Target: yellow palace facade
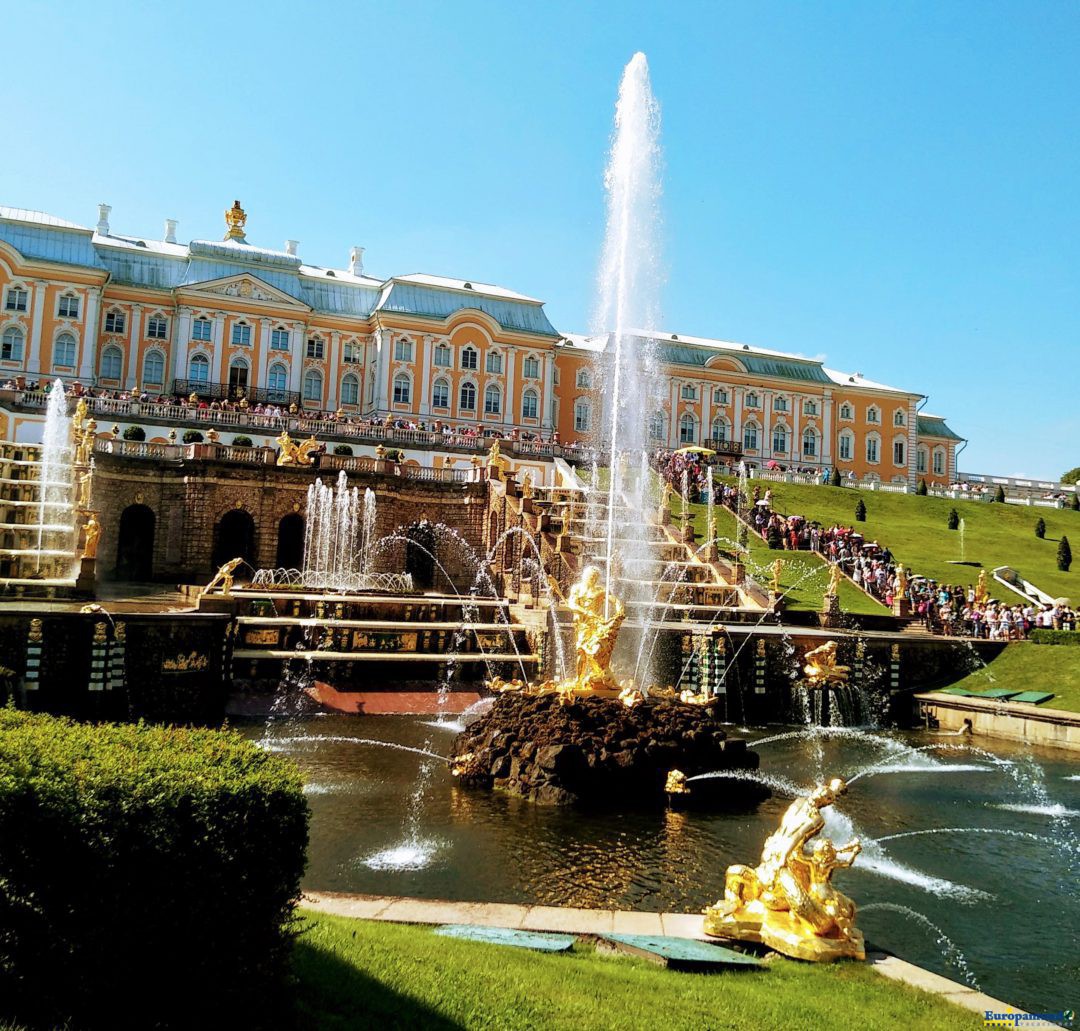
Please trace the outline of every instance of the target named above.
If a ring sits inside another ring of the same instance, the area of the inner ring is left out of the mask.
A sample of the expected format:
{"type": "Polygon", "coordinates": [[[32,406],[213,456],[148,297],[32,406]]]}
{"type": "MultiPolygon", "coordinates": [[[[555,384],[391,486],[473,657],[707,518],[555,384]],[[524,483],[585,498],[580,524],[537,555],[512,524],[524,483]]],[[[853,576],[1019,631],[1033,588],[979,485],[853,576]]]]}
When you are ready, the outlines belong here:
{"type": "MultiPolygon", "coordinates": [[[[292,240],[281,251],[254,246],[246,238],[246,216],[237,202],[226,213],[225,239],[177,242],[177,222],[168,219],[159,241],[115,232],[110,224],[111,208],[101,204],[93,229],[34,211],[0,207],[0,384],[19,389],[57,377],[86,389],[236,400],[369,419],[391,419],[532,434],[566,443],[591,441],[603,418],[597,383],[609,340],[561,333],[549,322],[542,301],[494,285],[421,274],[379,278],[365,273],[362,248],[352,247],[344,269],[308,265],[292,240]]],[[[790,354],[705,338],[652,333],[647,341],[659,359],[666,394],[649,418],[650,437],[659,448],[708,443],[758,466],[771,462],[806,469],[832,468],[880,481],[946,483],[956,479],[956,450],[962,441],[941,418],[921,412],[925,397],[790,354]]],[[[34,440],[33,419],[0,406],[0,438],[34,440]]]]}

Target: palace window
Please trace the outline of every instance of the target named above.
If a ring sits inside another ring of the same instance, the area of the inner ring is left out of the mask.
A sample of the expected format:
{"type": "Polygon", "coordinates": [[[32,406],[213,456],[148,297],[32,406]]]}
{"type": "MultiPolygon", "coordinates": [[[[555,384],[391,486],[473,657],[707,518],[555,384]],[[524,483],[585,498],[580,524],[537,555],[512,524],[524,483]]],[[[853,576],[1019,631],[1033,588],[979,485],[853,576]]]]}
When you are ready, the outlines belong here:
{"type": "Polygon", "coordinates": [[[446,344],[440,343],[435,347],[434,354],[434,364],[436,367],[449,368],[451,364],[451,350],[446,344]]]}
{"type": "Polygon", "coordinates": [[[695,401],[697,398],[697,390],[695,384],[684,383],[681,388],[680,394],[681,400],[695,401]]]}
{"type": "Polygon", "coordinates": [[[80,306],[78,297],[71,294],[64,294],[59,298],[58,311],[59,318],[68,318],[75,319],[79,317],[80,306]]]}
{"type": "Polygon", "coordinates": [[[854,453],[854,434],[849,430],[845,430],[839,435],[838,444],[838,458],[843,461],[851,461],[854,453]]]}
{"type": "Polygon", "coordinates": [[[501,392],[498,386],[494,384],[491,384],[486,387],[484,397],[484,410],[485,414],[493,414],[498,415],[501,411],[501,392]]]}
{"type": "Polygon", "coordinates": [[[751,422],[746,424],[744,428],[743,445],[746,450],[756,450],[758,446],[758,428],[755,423],[751,422]]]}
{"type": "Polygon", "coordinates": [[[118,347],[109,347],[104,350],[101,360],[100,374],[102,378],[112,380],[120,380],[122,373],[122,353],[118,347]]]}
{"type": "Polygon", "coordinates": [[[204,342],[209,342],[212,338],[212,325],[210,320],[201,316],[196,318],[192,324],[192,340],[204,342]]]}
{"type": "Polygon", "coordinates": [[[144,358],[142,379],[144,384],[161,385],[164,381],[164,357],[160,351],[150,350],[144,358]]]}
{"type": "Polygon", "coordinates": [[[921,447],[917,449],[917,455],[916,464],[917,472],[924,473],[927,471],[927,450],[921,447]]]}
{"type": "Polygon", "coordinates": [[[945,474],[945,453],[943,448],[935,448],[933,455],[933,473],[940,476],[945,474]]]}
{"type": "Polygon", "coordinates": [[[576,432],[584,433],[589,432],[591,423],[591,406],[587,400],[579,400],[575,402],[574,411],[574,428],[576,432]]]}
{"type": "Polygon", "coordinates": [[[322,398],[323,378],[321,372],[316,369],[310,369],[304,374],[303,385],[303,400],[308,401],[321,402],[322,398]]]}
{"type": "Polygon", "coordinates": [[[867,410],[866,417],[866,421],[872,424],[876,424],[880,423],[880,410],[875,406],[870,406],[867,410]]]}
{"type": "Polygon", "coordinates": [[[869,435],[866,439],[866,462],[876,464],[879,460],[879,441],[876,435],[869,435]]]}
{"type": "Polygon", "coordinates": [[[341,404],[353,406],[358,405],[359,393],[359,382],[356,376],[352,374],[348,374],[343,379],[341,385],[341,404]]]}
{"type": "Polygon", "coordinates": [[[715,388],[713,394],[713,403],[718,404],[727,405],[729,402],[729,394],[727,388],[715,388]]]}
{"type": "Polygon", "coordinates": [[[75,367],[76,345],[75,337],[69,333],[62,333],[56,339],[54,347],[54,367],[65,368],[71,368],[75,367]]]}
{"type": "Polygon", "coordinates": [[[773,398],[773,410],[779,412],[788,412],[788,403],[785,397],[778,396],[773,398]]]}
{"type": "Polygon", "coordinates": [[[21,361],[23,354],[24,335],[21,329],[15,327],[11,327],[4,331],[0,344],[0,360],[7,361],[21,361]]]}
{"type": "Polygon", "coordinates": [[[406,338],[402,338],[395,341],[394,354],[394,361],[411,362],[413,359],[413,344],[411,340],[406,338]]]}
{"type": "Polygon", "coordinates": [[[406,374],[400,373],[393,379],[393,404],[408,405],[411,400],[411,382],[409,378],[406,374]]]}
{"type": "Polygon", "coordinates": [[[808,400],[804,402],[803,410],[805,416],[818,416],[818,405],[816,401],[808,400]]]}
{"type": "Polygon", "coordinates": [[[849,403],[845,402],[840,406],[839,413],[839,417],[844,420],[850,420],[854,418],[854,411],[852,405],[849,403]]]}
{"type": "Polygon", "coordinates": [[[238,322],[232,326],[231,341],[233,345],[244,346],[249,346],[251,343],[251,326],[244,322],[238,322]]]}
{"type": "Polygon", "coordinates": [[[323,339],[318,336],[308,338],[306,345],[306,358],[316,360],[323,360],[325,352],[325,343],[323,339]]]}
{"type": "Polygon", "coordinates": [[[189,379],[192,383],[207,384],[209,379],[209,360],[207,356],[203,354],[196,354],[190,359],[189,370],[189,379]]]}
{"type": "Polygon", "coordinates": [[[290,347],[290,333],[285,327],[279,326],[271,329],[270,340],[270,349],[280,351],[288,351],[290,347]]]}
{"type": "Polygon", "coordinates": [[[466,382],[461,385],[459,393],[459,409],[463,411],[475,412],[476,407],[476,388],[474,384],[470,382],[466,382]]]}
{"type": "Polygon", "coordinates": [[[817,454],[817,433],[812,429],[808,429],[804,431],[802,439],[802,451],[804,456],[814,458],[817,454]]]}
{"type": "Polygon", "coordinates": [[[115,333],[119,334],[125,332],[126,322],[126,318],[124,312],[110,311],[105,315],[104,331],[107,333],[115,333]]]}
{"type": "Polygon", "coordinates": [[[468,370],[476,370],[478,366],[478,353],[472,346],[466,346],[461,353],[461,368],[468,370]]]}
{"type": "Polygon", "coordinates": [[[503,357],[501,353],[492,351],[487,354],[486,363],[486,371],[491,374],[501,374],[503,370],[503,357]]]}
{"type": "Polygon", "coordinates": [[[711,432],[713,440],[717,442],[726,442],[728,438],[729,425],[726,419],[722,418],[713,419],[711,432]]]}
{"type": "Polygon", "coordinates": [[[534,356],[528,356],[523,360],[522,367],[522,375],[526,378],[538,378],[540,365],[538,358],[534,356]]]}
{"type": "Polygon", "coordinates": [[[894,413],[894,427],[902,427],[906,424],[905,412],[901,409],[897,409],[894,413]]]}
{"type": "Polygon", "coordinates": [[[746,407],[755,409],[760,407],[760,402],[759,395],[755,392],[751,392],[746,395],[746,407]]]}
{"type": "Polygon", "coordinates": [[[536,391],[528,388],[523,394],[522,405],[522,418],[535,420],[538,416],[538,395],[536,391]]]}
{"type": "Polygon", "coordinates": [[[343,347],[343,352],[342,359],[344,364],[360,364],[362,361],[362,346],[356,342],[346,342],[343,347]]]}
{"type": "Polygon", "coordinates": [[[686,444],[692,444],[696,442],[696,420],[690,413],[686,413],[680,418],[679,429],[679,438],[681,443],[686,444]]]}
{"type": "Polygon", "coordinates": [[[663,441],[665,434],[665,418],[663,413],[653,413],[649,421],[649,436],[651,440],[658,441],[663,441]]]}
{"type": "Polygon", "coordinates": [[[576,379],[576,387],[579,389],[591,389],[591,379],[589,371],[584,368],[577,370],[576,379]]]}
{"type": "Polygon", "coordinates": [[[449,383],[444,379],[439,379],[434,382],[432,392],[432,404],[434,408],[449,408],[449,383]]]}
{"type": "Polygon", "coordinates": [[[167,319],[163,316],[159,315],[155,315],[148,318],[147,329],[147,336],[152,339],[166,339],[168,327],[167,319]]]}
{"type": "Polygon", "coordinates": [[[28,293],[25,289],[18,287],[10,287],[6,293],[4,309],[7,311],[26,312],[28,305],[28,293]]]}
{"type": "Polygon", "coordinates": [[[894,440],[893,453],[893,461],[896,466],[902,466],[906,465],[906,447],[905,442],[901,439],[894,440]]]}
{"type": "Polygon", "coordinates": [[[787,449],[787,428],[781,424],[773,428],[772,443],[772,451],[779,453],[786,453],[787,449]]]}
{"type": "Polygon", "coordinates": [[[287,389],[287,381],[288,375],[286,367],[280,363],[275,363],[269,367],[267,381],[269,391],[271,400],[283,400],[287,389]]]}

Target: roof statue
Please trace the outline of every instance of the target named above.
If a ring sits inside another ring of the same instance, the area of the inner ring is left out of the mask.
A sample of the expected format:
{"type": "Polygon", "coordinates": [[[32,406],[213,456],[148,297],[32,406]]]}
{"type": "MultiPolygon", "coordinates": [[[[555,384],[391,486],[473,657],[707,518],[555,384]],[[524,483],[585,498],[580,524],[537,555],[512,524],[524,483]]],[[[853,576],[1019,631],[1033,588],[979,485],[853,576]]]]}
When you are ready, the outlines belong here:
{"type": "Polygon", "coordinates": [[[239,200],[234,200],[233,206],[224,213],[227,230],[224,240],[245,240],[245,228],[247,217],[246,212],[241,208],[239,200]]]}

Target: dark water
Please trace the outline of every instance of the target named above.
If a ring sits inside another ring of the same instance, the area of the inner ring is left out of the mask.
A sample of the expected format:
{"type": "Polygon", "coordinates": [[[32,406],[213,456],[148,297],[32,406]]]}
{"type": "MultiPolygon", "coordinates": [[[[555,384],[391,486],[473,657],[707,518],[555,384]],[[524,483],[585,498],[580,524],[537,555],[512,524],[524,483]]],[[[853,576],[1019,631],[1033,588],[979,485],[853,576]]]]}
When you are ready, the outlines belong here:
{"type": "MultiPolygon", "coordinates": [[[[823,775],[850,777],[876,762],[881,772],[856,779],[825,831],[838,843],[857,833],[865,847],[854,868],[837,874],[838,885],[860,906],[859,924],[870,940],[910,960],[1029,1010],[1080,1009],[1080,787],[1077,765],[1065,753],[994,742],[990,756],[964,750],[910,751],[931,744],[963,745],[963,739],[915,732],[889,733],[876,742],[845,731],[831,738],[778,740],[760,747],[762,772],[804,786],[823,775]],[[995,833],[936,833],[876,843],[883,836],[934,828],[978,828],[995,833]]],[[[416,754],[358,742],[363,737],[450,755],[454,732],[413,717],[324,717],[250,725],[244,732],[300,764],[313,814],[306,888],[452,899],[696,912],[722,895],[725,868],[732,862],[754,862],[789,800],[778,793],[751,812],[717,814],[623,810],[595,812],[545,810],[504,796],[460,789],[441,762],[416,754]]],[[[749,738],[767,738],[785,728],[746,731],[749,738]]]]}

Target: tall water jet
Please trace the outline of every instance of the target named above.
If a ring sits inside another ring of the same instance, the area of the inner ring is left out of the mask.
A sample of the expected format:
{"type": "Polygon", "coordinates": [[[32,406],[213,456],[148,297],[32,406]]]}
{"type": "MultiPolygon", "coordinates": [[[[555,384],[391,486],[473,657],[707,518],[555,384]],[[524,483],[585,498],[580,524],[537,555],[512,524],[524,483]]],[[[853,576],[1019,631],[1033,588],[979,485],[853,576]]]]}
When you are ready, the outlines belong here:
{"type": "MultiPolygon", "coordinates": [[[[638,463],[625,460],[647,449],[647,428],[653,414],[662,411],[660,381],[657,371],[656,344],[650,337],[657,325],[661,278],[658,252],[660,179],[659,107],[652,93],[645,54],[636,53],[623,71],[615,115],[615,127],[605,177],[607,196],[607,224],[598,281],[598,298],[593,328],[608,337],[600,372],[604,410],[599,443],[610,455],[604,552],[605,588],[611,592],[613,574],[626,569],[631,560],[649,557],[647,546],[623,529],[639,524],[645,501],[645,479],[630,474],[638,463]]],[[[632,602],[646,599],[633,597],[633,585],[621,591],[632,602]]]]}
{"type": "MultiPolygon", "coordinates": [[[[44,424],[39,466],[37,547],[36,572],[41,573],[42,560],[46,553],[58,555],[74,548],[74,521],[72,509],[73,491],[73,460],[71,434],[71,420],[67,412],[67,397],[61,380],[57,379],[49,392],[44,424]]],[[[64,575],[73,576],[72,569],[66,569],[64,575]]]]}

